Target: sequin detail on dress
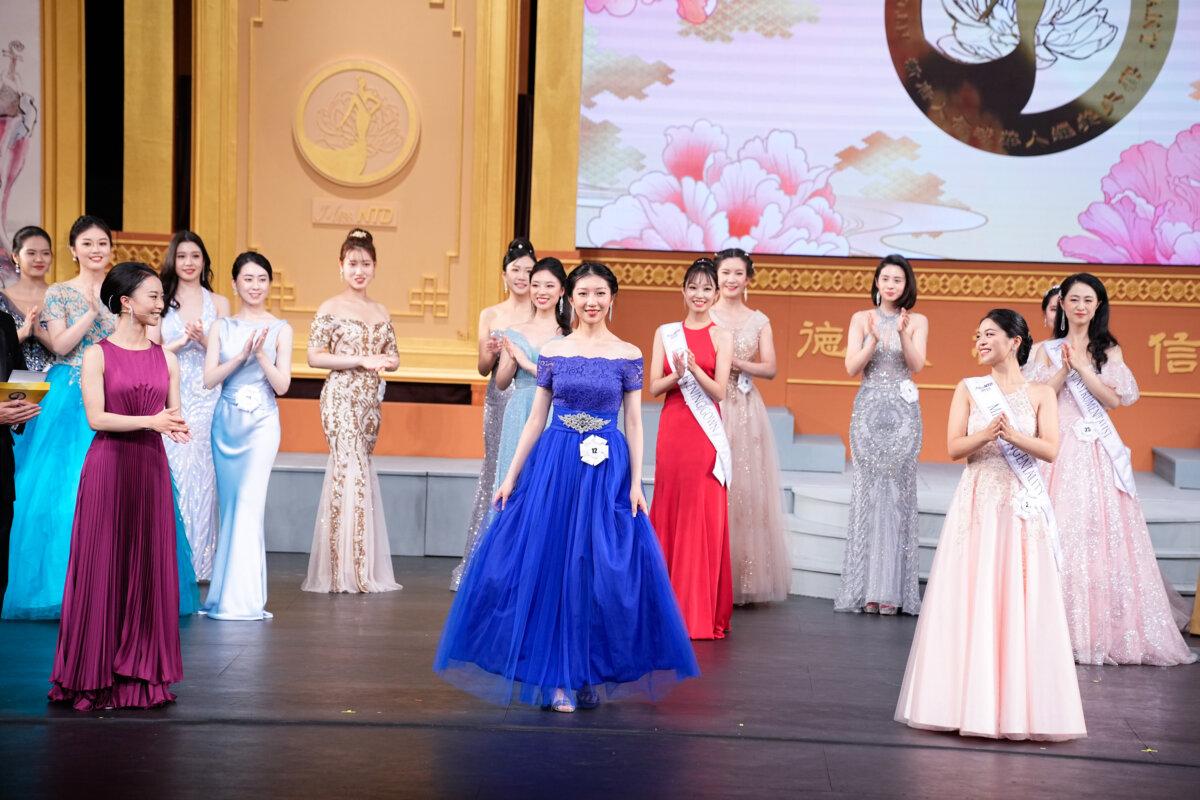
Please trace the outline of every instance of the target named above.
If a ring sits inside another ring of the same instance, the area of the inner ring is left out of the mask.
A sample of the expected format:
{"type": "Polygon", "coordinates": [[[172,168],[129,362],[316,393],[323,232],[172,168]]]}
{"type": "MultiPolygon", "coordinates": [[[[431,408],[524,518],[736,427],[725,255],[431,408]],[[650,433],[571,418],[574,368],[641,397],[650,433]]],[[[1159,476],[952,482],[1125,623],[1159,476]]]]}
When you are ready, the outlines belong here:
{"type": "MultiPolygon", "coordinates": [[[[180,397],[183,416],[189,427],[190,442],[178,444],[166,436],[162,437],[179,497],[179,510],[184,522],[186,535],[192,551],[192,563],[198,580],[207,581],[211,576],[219,524],[215,472],[212,453],[211,430],[214,410],[220,394],[220,388],[205,389],[203,383],[203,368],[206,350],[199,342],[189,341],[178,351],[180,397]]],[[[177,309],[169,309],[162,318],[161,329],[164,344],[174,342],[184,336],[186,324],[177,309]]],[[[203,305],[200,319],[207,335],[218,315],[210,292],[202,289],[203,305]]]]}
{"type": "Polygon", "coordinates": [[[488,518],[494,493],[493,488],[495,482],[505,408],[513,390],[513,383],[505,390],[498,389],[495,384],[494,369],[488,382],[485,395],[483,421],[484,455],[472,505],[472,510],[468,525],[463,560],[453,569],[450,581],[450,590],[457,591],[463,575],[478,544],[480,534],[488,518]]]}
{"type": "MultiPolygon", "coordinates": [[[[737,386],[741,371],[734,368],[730,373],[725,400],[721,403],[722,418],[730,445],[733,473],[728,489],[728,515],[734,603],[741,604],[784,600],[790,590],[791,566],[785,539],[777,449],[766,408],[757,386],[751,383],[749,392],[744,392],[737,386]]],[[[758,361],[760,332],[770,321],[761,311],[754,311],[740,327],[728,326],[714,311],[711,318],[732,334],[734,360],[758,361]]]]}
{"type": "Polygon", "coordinates": [[[874,310],[881,341],[863,371],[863,380],[854,402],[850,432],[853,471],[846,548],[842,568],[841,586],[835,599],[835,610],[858,612],[869,602],[896,607],[910,614],[919,614],[921,601],[918,583],[918,527],[916,481],[917,459],[922,443],[922,426],[919,403],[906,401],[901,395],[901,384],[912,379],[901,350],[897,328],[898,316],[889,316],[874,310]]]}
{"type": "MultiPolygon", "coordinates": [[[[320,396],[322,424],[330,449],[317,517],[307,576],[301,589],[313,592],[383,592],[403,588],[395,582],[380,488],[372,457],[381,424],[380,376],[374,370],[360,369],[330,370],[320,396]]],[[[309,348],[339,355],[397,355],[395,332],[390,322],[367,323],[360,320],[324,314],[316,317],[310,327],[309,348]]]]}
{"type": "MultiPolygon", "coordinates": [[[[26,364],[26,370],[44,372],[48,370],[53,361],[51,353],[47,350],[35,336],[31,335],[20,345],[26,364]]],[[[18,329],[25,323],[26,317],[17,305],[4,293],[0,291],[0,312],[5,313],[13,319],[15,325],[18,329]]],[[[6,379],[8,376],[0,376],[6,379]]]]}
{"type": "MultiPolygon", "coordinates": [[[[1063,595],[1075,658],[1079,663],[1172,666],[1196,661],[1179,631],[1187,616],[1173,617],[1170,595],[1179,596],[1163,581],[1140,502],[1116,488],[1111,460],[1098,441],[1081,441],[1073,427],[1083,416],[1066,386],[1058,394],[1060,449],[1056,462],[1043,466],[1043,475],[1057,515],[1063,556],[1063,595]]],[[[1125,364],[1108,362],[1099,373],[1100,380],[1115,391],[1125,407],[1140,397],[1134,376],[1125,364]]],[[[1027,370],[1032,381],[1047,381],[1055,373],[1054,367],[1037,365],[1027,370]]]]}

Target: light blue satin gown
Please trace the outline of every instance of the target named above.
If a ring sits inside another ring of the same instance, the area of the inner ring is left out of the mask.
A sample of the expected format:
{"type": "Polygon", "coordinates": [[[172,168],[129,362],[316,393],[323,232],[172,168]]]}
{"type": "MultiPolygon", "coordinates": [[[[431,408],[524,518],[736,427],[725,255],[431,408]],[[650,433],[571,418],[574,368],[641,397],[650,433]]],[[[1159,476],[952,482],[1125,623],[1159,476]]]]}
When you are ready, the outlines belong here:
{"type": "MultiPolygon", "coordinates": [[[[518,366],[511,385],[511,392],[503,417],[493,490],[493,494],[506,476],[522,432],[530,414],[537,387],[537,375],[518,366]]],[[[537,364],[541,348],[548,342],[561,337],[557,336],[538,346],[532,345],[525,336],[514,328],[510,328],[505,331],[505,335],[522,350],[531,363],[537,364]]],[[[551,413],[548,420],[553,418],[551,413]]]]}
{"type": "MultiPolygon", "coordinates": [[[[267,590],[264,520],[268,483],[280,442],[279,414],[275,394],[256,358],[252,357],[225,379],[214,413],[211,434],[221,526],[218,535],[210,587],[201,613],[220,620],[259,620],[273,617],[265,609],[267,590]]],[[[239,357],[248,339],[263,329],[264,325],[228,316],[213,324],[219,334],[221,363],[239,357]]],[[[275,361],[280,334],[288,323],[280,319],[268,324],[269,332],[262,349],[269,360],[275,361]]]]}

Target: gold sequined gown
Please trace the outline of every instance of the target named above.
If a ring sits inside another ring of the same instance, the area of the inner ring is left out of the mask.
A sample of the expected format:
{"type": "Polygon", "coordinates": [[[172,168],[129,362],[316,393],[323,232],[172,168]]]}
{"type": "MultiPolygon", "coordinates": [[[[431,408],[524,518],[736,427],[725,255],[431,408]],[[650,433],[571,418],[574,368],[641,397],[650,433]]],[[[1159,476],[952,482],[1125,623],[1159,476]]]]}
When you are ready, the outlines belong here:
{"type": "MultiPolygon", "coordinates": [[[[307,577],[301,588],[306,591],[339,593],[380,592],[403,588],[395,581],[378,479],[371,458],[380,428],[383,381],[376,372],[363,369],[331,370],[320,395],[322,423],[330,450],[311,550],[307,577]]],[[[311,325],[309,347],[338,355],[397,354],[395,334],[390,322],[371,323],[326,314],[318,316],[311,325]]]]}
{"type": "MultiPolygon", "coordinates": [[[[786,599],[790,588],[791,568],[785,537],[776,446],[762,396],[753,382],[739,380],[741,372],[735,369],[730,373],[725,400],[721,404],[722,417],[730,445],[733,472],[728,489],[728,514],[734,600],[737,605],[786,599]]],[[[758,358],[760,332],[770,319],[760,311],[754,311],[739,327],[730,326],[714,311],[711,318],[732,334],[735,359],[755,362],[758,358]]]]}

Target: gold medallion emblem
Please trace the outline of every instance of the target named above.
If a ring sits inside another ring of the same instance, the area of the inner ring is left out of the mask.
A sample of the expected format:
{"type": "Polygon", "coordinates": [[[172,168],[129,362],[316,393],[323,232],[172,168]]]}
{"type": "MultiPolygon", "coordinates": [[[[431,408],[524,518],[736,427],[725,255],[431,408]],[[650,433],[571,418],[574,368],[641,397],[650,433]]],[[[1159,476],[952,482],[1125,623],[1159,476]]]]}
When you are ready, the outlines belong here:
{"type": "Polygon", "coordinates": [[[413,154],[419,137],[419,115],[411,90],[391,69],[369,61],[353,60],[330,65],[315,75],[302,92],[293,120],[293,135],[298,149],[310,166],[329,181],[348,186],[366,186],[380,183],[398,173],[413,154]]]}
{"type": "Polygon", "coordinates": [[[1103,134],[1128,114],[1145,96],[1161,70],[1173,42],[1180,0],[1130,0],[1130,14],[1117,54],[1103,75],[1074,100],[1033,114],[1024,111],[1031,98],[1039,66],[1048,66],[1060,58],[1083,61],[1106,49],[1121,33],[1108,20],[1103,5],[1065,3],[1060,0],[885,0],[885,23],[889,50],[896,73],[912,100],[927,118],[946,133],[976,149],[1010,156],[1036,156],[1069,150],[1103,134]],[[951,33],[932,44],[926,34],[922,6],[936,1],[950,17],[951,33]]]}

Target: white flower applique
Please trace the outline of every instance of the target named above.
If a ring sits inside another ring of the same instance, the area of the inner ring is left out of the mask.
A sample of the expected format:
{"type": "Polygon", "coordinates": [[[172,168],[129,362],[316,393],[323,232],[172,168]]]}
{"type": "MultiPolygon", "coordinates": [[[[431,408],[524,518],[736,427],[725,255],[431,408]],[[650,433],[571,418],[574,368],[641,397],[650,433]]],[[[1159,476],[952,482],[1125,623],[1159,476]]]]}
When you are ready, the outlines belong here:
{"type": "Polygon", "coordinates": [[[1022,489],[1013,496],[1013,509],[1017,516],[1027,521],[1031,521],[1037,518],[1039,514],[1039,504],[1033,495],[1029,493],[1027,489],[1022,489]]]}
{"type": "Polygon", "coordinates": [[[234,397],[235,406],[240,410],[248,413],[256,411],[263,403],[262,391],[256,386],[247,384],[239,388],[234,397]]]}
{"type": "Polygon", "coordinates": [[[1098,440],[1101,434],[1100,427],[1096,421],[1081,417],[1074,422],[1072,426],[1076,438],[1082,442],[1089,443],[1098,440]]]}
{"type": "Polygon", "coordinates": [[[580,444],[580,456],[583,463],[593,466],[597,466],[608,458],[609,453],[608,442],[603,438],[593,434],[582,440],[580,444]]]}
{"type": "Polygon", "coordinates": [[[911,379],[906,379],[899,384],[899,395],[905,402],[912,403],[918,402],[919,394],[918,389],[915,383],[911,379]]]}

